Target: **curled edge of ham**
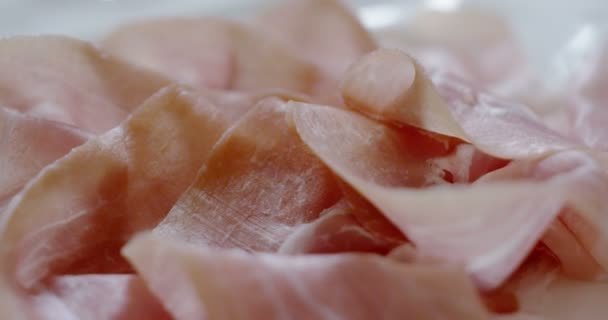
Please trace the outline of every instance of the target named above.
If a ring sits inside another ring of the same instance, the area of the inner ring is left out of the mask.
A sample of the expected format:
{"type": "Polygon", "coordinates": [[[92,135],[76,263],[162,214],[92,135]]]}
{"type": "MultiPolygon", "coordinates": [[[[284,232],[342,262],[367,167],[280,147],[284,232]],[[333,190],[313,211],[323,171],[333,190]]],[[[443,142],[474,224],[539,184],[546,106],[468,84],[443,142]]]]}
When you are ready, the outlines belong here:
{"type": "MultiPolygon", "coordinates": [[[[293,121],[301,138],[325,164],[384,213],[416,246],[423,255],[441,257],[451,262],[462,263],[482,289],[495,289],[516,269],[561,210],[567,204],[580,203],[581,193],[571,193],[570,188],[582,187],[586,191],[584,183],[575,184],[569,174],[577,176],[580,172],[559,174],[548,182],[525,181],[476,184],[468,186],[456,185],[448,187],[440,186],[423,189],[404,188],[383,185],[383,181],[375,181],[365,178],[367,174],[356,167],[349,155],[366,153],[360,151],[379,141],[383,137],[374,137],[374,133],[389,129],[384,125],[352,112],[329,107],[291,102],[293,121]],[[366,136],[363,132],[371,133],[366,136]]],[[[385,168],[369,167],[369,171],[377,171],[385,168]]]]}
{"type": "Polygon", "coordinates": [[[377,119],[404,125],[409,125],[437,133],[458,138],[475,146],[486,153],[500,158],[513,159],[539,156],[552,151],[577,148],[591,151],[573,140],[550,129],[527,107],[514,102],[504,101],[482,92],[476,92],[468,83],[451,75],[443,73],[426,74],[420,64],[404,52],[396,49],[379,49],[366,55],[350,66],[344,76],[341,88],[344,102],[350,108],[377,119]]]}
{"type": "Polygon", "coordinates": [[[312,319],[368,319],[383,315],[390,318],[411,317],[418,319],[456,319],[469,320],[490,318],[471,281],[459,267],[405,265],[377,255],[360,254],[312,255],[290,256],[260,253],[252,254],[237,250],[217,250],[161,238],[150,233],[143,233],[134,238],[123,248],[122,252],[175,319],[283,319],[290,318],[297,314],[299,318],[312,319]],[[175,276],[166,277],[167,272],[175,276]],[[253,292],[264,292],[258,296],[253,292]],[[232,276],[225,277],[226,272],[232,276]]]}

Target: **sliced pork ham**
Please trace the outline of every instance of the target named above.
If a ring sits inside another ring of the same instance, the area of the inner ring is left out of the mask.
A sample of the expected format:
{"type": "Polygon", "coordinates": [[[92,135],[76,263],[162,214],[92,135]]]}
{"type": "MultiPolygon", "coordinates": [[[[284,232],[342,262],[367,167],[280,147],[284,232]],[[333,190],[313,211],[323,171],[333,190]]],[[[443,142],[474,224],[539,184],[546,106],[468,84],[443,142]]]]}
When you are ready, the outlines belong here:
{"type": "Polygon", "coordinates": [[[209,155],[212,147],[231,122],[224,118],[221,111],[202,97],[183,89],[171,87],[150,98],[118,127],[78,147],[65,157],[47,167],[19,194],[9,204],[0,223],[0,255],[10,263],[10,270],[22,286],[30,287],[41,279],[53,274],[93,272],[118,272],[128,270],[117,252],[134,232],[153,227],[164,217],[180,194],[185,190],[209,155]]]}
{"type": "Polygon", "coordinates": [[[79,40],[58,36],[24,36],[0,39],[0,106],[14,109],[32,115],[51,120],[68,123],[93,133],[102,133],[119,124],[131,111],[159,89],[170,83],[161,76],[140,69],[115,58],[87,43],[79,40]]]}
{"type": "Polygon", "coordinates": [[[395,228],[378,212],[363,214],[357,211],[366,209],[359,207],[344,199],[322,212],[319,218],[310,223],[300,225],[285,241],[280,247],[279,252],[286,254],[331,253],[348,252],[373,252],[381,254],[385,254],[395,247],[406,241],[398,232],[386,230],[395,228]],[[360,223],[362,217],[367,218],[360,223]]]}
{"type": "Polygon", "coordinates": [[[527,99],[529,95],[537,93],[540,88],[540,83],[526,57],[526,53],[512,32],[508,22],[499,14],[475,8],[459,8],[447,11],[428,9],[422,9],[415,13],[411,19],[404,19],[397,26],[380,31],[379,40],[383,47],[398,48],[410,53],[429,71],[445,71],[458,74],[465,78],[478,88],[513,99],[527,99]]]}
{"type": "Polygon", "coordinates": [[[517,161],[502,169],[488,174],[478,182],[499,181],[520,181],[525,180],[548,181],[566,172],[571,172],[568,182],[571,186],[569,197],[572,202],[560,212],[559,220],[545,231],[544,242],[560,260],[565,273],[576,278],[593,279],[608,272],[608,256],[603,249],[608,243],[608,208],[603,200],[608,191],[608,178],[605,164],[584,153],[575,151],[565,151],[539,161],[517,161]]]}
{"type": "Polygon", "coordinates": [[[580,147],[576,142],[550,129],[526,106],[501,100],[490,95],[478,92],[456,77],[443,73],[437,73],[430,79],[415,60],[399,50],[380,49],[364,57],[350,67],[343,80],[342,93],[345,103],[351,108],[381,119],[418,127],[429,131],[459,138],[472,143],[478,148],[491,155],[508,159],[538,156],[551,151],[568,149],[580,147]]]}
{"type": "Polygon", "coordinates": [[[595,282],[574,280],[564,276],[561,272],[560,262],[549,251],[540,247],[534,251],[517,272],[507,282],[501,289],[502,291],[515,293],[519,302],[521,312],[536,316],[542,319],[568,320],[573,319],[603,319],[608,310],[604,299],[608,291],[608,284],[604,282],[595,282]]]}
{"type": "Polygon", "coordinates": [[[481,303],[469,279],[457,268],[437,268],[402,265],[381,257],[370,255],[283,256],[268,254],[252,254],[231,250],[221,251],[170,241],[147,234],[138,237],[125,247],[124,253],[175,319],[371,319],[380,317],[386,319],[488,319],[488,315],[481,303]],[[168,273],[176,276],[171,278],[162,276],[168,273]]]}
{"type": "MultiPolygon", "coordinates": [[[[604,198],[605,192],[599,191],[589,182],[598,179],[606,181],[605,174],[587,161],[578,162],[560,172],[555,172],[544,182],[527,181],[519,182],[481,183],[470,186],[432,187],[438,176],[436,169],[429,165],[431,157],[418,152],[420,145],[408,143],[397,130],[354,113],[329,107],[302,104],[295,107],[292,116],[301,138],[326,165],[381,210],[416,246],[420,253],[458,263],[463,263],[482,288],[493,288],[499,285],[518,265],[564,206],[574,206],[582,212],[582,216],[601,217],[603,210],[594,206],[604,198]],[[422,191],[415,187],[430,187],[422,191]],[[576,188],[579,192],[570,192],[570,188],[576,188]],[[547,199],[541,203],[537,199],[547,199]]],[[[585,155],[574,152],[563,156],[586,159],[585,155]]]]}
{"type": "Polygon", "coordinates": [[[85,142],[91,135],[79,129],[59,123],[21,114],[8,109],[0,108],[0,215],[12,196],[19,192],[27,182],[45,166],[66,154],[73,148],[85,142]]]}
{"type": "Polygon", "coordinates": [[[295,226],[315,220],[323,210],[337,201],[340,191],[332,174],[314,155],[310,154],[300,140],[295,131],[286,121],[287,107],[283,100],[267,99],[262,101],[227,132],[214,148],[209,160],[201,170],[193,185],[182,195],[171,211],[155,230],[160,234],[181,239],[193,243],[223,248],[238,248],[257,251],[276,251],[295,226]]]}
{"type": "Polygon", "coordinates": [[[214,18],[162,18],[127,25],[119,28],[105,39],[104,47],[111,52],[135,64],[163,73],[175,80],[200,88],[208,88],[242,90],[248,90],[272,88],[282,88],[310,94],[318,76],[317,67],[297,57],[290,51],[260,32],[235,22],[214,18]]]}
{"type": "Polygon", "coordinates": [[[363,27],[350,10],[339,0],[288,0],[276,5],[265,11],[256,18],[257,25],[261,26],[264,31],[274,37],[283,44],[304,59],[313,63],[319,67],[321,78],[314,91],[316,95],[334,103],[341,103],[337,88],[343,73],[351,63],[365,54],[377,48],[375,40],[363,27]]]}
{"type": "Polygon", "coordinates": [[[95,320],[115,320],[150,319],[167,320],[172,319],[159,302],[148,290],[143,282],[139,277],[132,275],[83,275],[55,277],[39,292],[23,296],[23,303],[29,306],[30,316],[36,319],[53,320],[57,319],[74,320],[86,319],[95,320]]]}

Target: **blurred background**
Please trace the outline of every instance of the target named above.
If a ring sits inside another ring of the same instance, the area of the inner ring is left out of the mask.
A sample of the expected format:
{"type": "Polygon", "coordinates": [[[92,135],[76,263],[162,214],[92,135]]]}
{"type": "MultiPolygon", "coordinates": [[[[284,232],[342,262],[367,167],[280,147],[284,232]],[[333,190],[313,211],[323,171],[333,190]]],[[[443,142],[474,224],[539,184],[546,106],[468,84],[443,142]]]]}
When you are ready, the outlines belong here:
{"type": "MultiPolygon", "coordinates": [[[[19,34],[63,34],[94,41],[117,25],[126,22],[147,17],[186,15],[219,15],[238,18],[254,13],[277,1],[269,0],[0,0],[0,36],[9,36],[19,34]]],[[[508,20],[516,36],[527,50],[530,60],[540,63],[544,61],[567,42],[590,26],[603,26],[608,17],[608,3],[604,0],[507,0],[428,0],[424,1],[404,0],[343,0],[351,6],[367,27],[375,31],[400,24],[409,19],[421,8],[431,8],[439,10],[450,10],[461,7],[479,7],[497,12],[508,20]]]]}

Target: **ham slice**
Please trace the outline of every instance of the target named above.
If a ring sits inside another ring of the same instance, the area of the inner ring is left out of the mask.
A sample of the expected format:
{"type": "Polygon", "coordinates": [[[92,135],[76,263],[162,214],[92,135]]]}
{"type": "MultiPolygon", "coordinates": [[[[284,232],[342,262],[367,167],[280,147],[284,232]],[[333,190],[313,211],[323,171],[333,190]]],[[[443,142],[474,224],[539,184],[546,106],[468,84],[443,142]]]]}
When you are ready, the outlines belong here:
{"type": "Polygon", "coordinates": [[[350,67],[343,82],[342,93],[345,103],[351,108],[380,119],[410,125],[430,131],[459,138],[472,143],[487,154],[505,159],[522,158],[541,155],[547,152],[581,147],[574,141],[550,129],[526,106],[504,101],[484,93],[478,93],[460,79],[441,73],[434,74],[432,83],[418,63],[401,51],[396,50],[380,49],[364,57],[350,67]]]}
{"type": "Polygon", "coordinates": [[[161,18],[132,24],[119,28],[105,39],[104,48],[135,64],[158,71],[175,80],[200,88],[207,88],[245,90],[272,88],[276,87],[309,94],[316,81],[317,67],[297,57],[290,51],[258,31],[235,22],[213,18],[161,18]]]}
{"type": "Polygon", "coordinates": [[[3,260],[10,261],[9,271],[22,286],[31,287],[41,279],[51,275],[67,273],[118,272],[129,270],[117,252],[134,232],[153,227],[161,220],[195,176],[199,168],[207,159],[213,146],[231,122],[223,117],[220,110],[201,96],[177,87],[170,87],[149,99],[118,127],[84,144],[46,168],[19,194],[11,201],[0,223],[0,252],[3,260]]]}
{"type": "Polygon", "coordinates": [[[559,219],[547,230],[543,239],[545,243],[561,261],[563,270],[567,275],[581,279],[592,279],[608,271],[608,256],[603,249],[608,245],[608,224],[606,220],[608,209],[604,203],[605,196],[608,192],[608,177],[606,173],[605,164],[584,153],[573,151],[569,151],[556,154],[541,161],[517,161],[505,168],[488,174],[480,180],[484,182],[512,180],[526,180],[547,181],[565,172],[570,172],[569,183],[573,186],[569,193],[569,197],[573,202],[561,211],[559,219]]]}
{"type": "Polygon", "coordinates": [[[368,252],[385,254],[406,240],[400,235],[391,229],[395,228],[378,212],[363,214],[357,211],[366,210],[353,205],[347,200],[343,200],[321,213],[321,217],[310,223],[301,225],[286,239],[279,249],[279,253],[290,254],[331,253],[350,252],[368,252]],[[362,216],[368,217],[363,224],[357,220],[362,216]],[[366,226],[372,226],[369,231],[366,226]]]}
{"type": "Polygon", "coordinates": [[[379,40],[385,47],[398,48],[410,53],[419,60],[427,71],[442,70],[458,74],[470,81],[478,88],[511,98],[526,98],[540,89],[540,84],[527,60],[526,54],[511,31],[509,23],[500,15],[479,9],[463,8],[448,11],[428,10],[420,10],[410,19],[404,19],[400,25],[380,31],[379,40]]]}
{"type": "Polygon", "coordinates": [[[0,214],[12,196],[19,192],[27,182],[45,166],[66,154],[73,148],[81,144],[89,138],[90,134],[67,125],[34,117],[23,115],[8,109],[0,108],[0,214]]]}
{"type": "Polygon", "coordinates": [[[286,121],[287,106],[280,99],[267,99],[262,101],[227,132],[214,148],[209,160],[201,170],[193,185],[182,195],[171,211],[155,230],[161,234],[194,243],[223,248],[239,248],[256,251],[275,251],[292,231],[293,227],[316,219],[323,210],[337,201],[340,193],[333,175],[320,161],[305,148],[295,131],[286,121]]]}
{"type": "MultiPolygon", "coordinates": [[[[556,158],[575,159],[574,164],[563,171],[555,173],[542,182],[532,181],[489,183],[480,183],[469,186],[435,186],[429,178],[438,177],[430,167],[425,167],[430,157],[419,151],[420,144],[410,144],[394,129],[354,113],[329,107],[299,104],[295,106],[291,115],[301,138],[325,164],[384,213],[415,245],[422,254],[457,263],[462,263],[482,288],[490,289],[500,285],[525,257],[546,228],[566,205],[576,207],[583,217],[601,217],[602,210],[594,205],[604,197],[604,192],[595,191],[596,185],[590,183],[598,173],[600,181],[605,181],[605,173],[597,171],[597,164],[591,160],[577,161],[589,157],[573,151],[556,158]],[[581,192],[570,192],[571,187],[581,192]],[[547,199],[541,203],[537,199],[547,199]]],[[[548,158],[546,163],[559,160],[548,158]]]]}
{"type": "Polygon", "coordinates": [[[124,248],[124,253],[175,319],[285,319],[290,318],[313,319],[369,319],[381,317],[387,319],[489,319],[480,301],[471,282],[459,268],[439,268],[402,265],[378,256],[349,254],[316,256],[310,255],[293,257],[268,254],[251,254],[233,250],[220,251],[166,240],[148,234],[137,237],[124,248]]]}
{"type": "Polygon", "coordinates": [[[336,103],[340,103],[339,97],[336,93],[339,80],[344,72],[350,64],[363,55],[377,48],[375,41],[346,6],[339,0],[288,0],[280,3],[263,12],[256,20],[266,33],[274,37],[283,44],[304,59],[313,63],[320,68],[322,78],[315,90],[316,95],[336,103]]]}
{"type": "Polygon", "coordinates": [[[168,81],[161,76],[139,69],[113,57],[83,41],[57,36],[25,36],[0,39],[0,106],[12,108],[24,113],[52,120],[71,124],[93,133],[102,133],[119,124],[131,111],[159,89],[168,85],[168,81]]]}
{"type": "Polygon", "coordinates": [[[536,315],[545,319],[565,320],[576,319],[603,319],[608,311],[605,301],[605,297],[608,292],[608,284],[604,282],[589,282],[570,279],[560,273],[560,262],[553,257],[545,250],[536,250],[527,260],[517,273],[509,280],[502,290],[515,293],[520,303],[521,310],[532,315],[536,315]]]}
{"type": "Polygon", "coordinates": [[[141,279],[133,275],[78,275],[76,276],[61,276],[52,279],[47,287],[39,293],[26,297],[24,302],[29,305],[35,319],[48,320],[56,319],[75,320],[84,319],[103,320],[157,319],[162,320],[171,318],[158,301],[148,290],[141,279]]]}

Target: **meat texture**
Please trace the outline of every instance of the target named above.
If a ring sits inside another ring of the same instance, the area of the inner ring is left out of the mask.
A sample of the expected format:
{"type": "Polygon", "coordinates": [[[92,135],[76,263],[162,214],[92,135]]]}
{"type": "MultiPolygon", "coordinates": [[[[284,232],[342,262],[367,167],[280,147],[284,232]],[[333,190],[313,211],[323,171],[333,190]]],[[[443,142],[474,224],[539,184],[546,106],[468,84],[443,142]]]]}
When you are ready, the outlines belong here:
{"type": "Polygon", "coordinates": [[[251,254],[233,250],[222,251],[170,241],[147,234],[136,238],[122,250],[175,319],[370,319],[374,318],[393,319],[488,319],[488,315],[470,281],[459,268],[437,268],[402,265],[378,256],[349,254],[320,256],[310,255],[294,257],[265,254],[251,254]],[[167,273],[175,275],[172,279],[162,275],[167,273]]]}
{"type": "Polygon", "coordinates": [[[135,108],[150,96],[169,83],[164,77],[135,67],[106,53],[83,41],[60,36],[20,36],[0,40],[0,106],[17,110],[21,112],[47,119],[71,124],[96,134],[105,132],[117,125],[135,108]]]}
{"type": "Polygon", "coordinates": [[[92,139],[46,168],[20,193],[9,204],[0,223],[0,254],[11,263],[9,269],[21,285],[30,287],[48,275],[68,273],[117,272],[129,270],[117,252],[134,232],[155,226],[169,210],[181,193],[188,187],[199,168],[207,159],[213,146],[230,123],[216,106],[194,93],[172,86],[149,99],[118,127],[97,138],[92,139]]]}
{"type": "Polygon", "coordinates": [[[103,48],[133,63],[160,72],[177,81],[199,88],[207,88],[241,90],[249,90],[275,88],[283,88],[305,93],[310,93],[314,86],[318,76],[317,68],[267,36],[262,32],[245,26],[239,23],[215,18],[160,18],[155,20],[133,23],[119,28],[105,39],[103,48]]]}
{"type": "MultiPolygon", "coordinates": [[[[602,217],[603,209],[597,206],[604,197],[604,188],[597,190],[597,183],[602,186],[607,180],[601,164],[581,152],[569,151],[546,159],[546,163],[559,162],[559,159],[575,159],[570,166],[562,166],[564,171],[549,171],[545,181],[526,180],[517,182],[479,183],[471,185],[436,186],[444,171],[432,166],[432,154],[421,152],[421,146],[415,139],[407,140],[397,130],[354,113],[329,107],[310,105],[300,105],[293,108],[292,117],[301,138],[325,164],[384,213],[425,255],[437,257],[457,263],[463,263],[481,287],[490,288],[498,286],[516,268],[560,211],[566,207],[574,207],[580,213],[577,217],[602,217]]],[[[592,235],[605,235],[603,227],[597,224],[599,231],[592,235]]]]}
{"type": "Polygon", "coordinates": [[[74,127],[55,122],[21,114],[8,109],[0,108],[0,215],[12,196],[19,192],[27,182],[39,172],[43,167],[66,154],[73,148],[85,142],[92,135],[74,127]]]}
{"type": "Polygon", "coordinates": [[[340,193],[333,175],[320,161],[305,148],[295,131],[286,121],[287,106],[282,100],[271,98],[262,101],[227,132],[214,148],[208,161],[199,173],[193,185],[184,193],[168,215],[156,229],[158,233],[203,245],[224,248],[239,248],[258,251],[276,251],[296,225],[313,221],[325,209],[337,201],[340,193]]]}

